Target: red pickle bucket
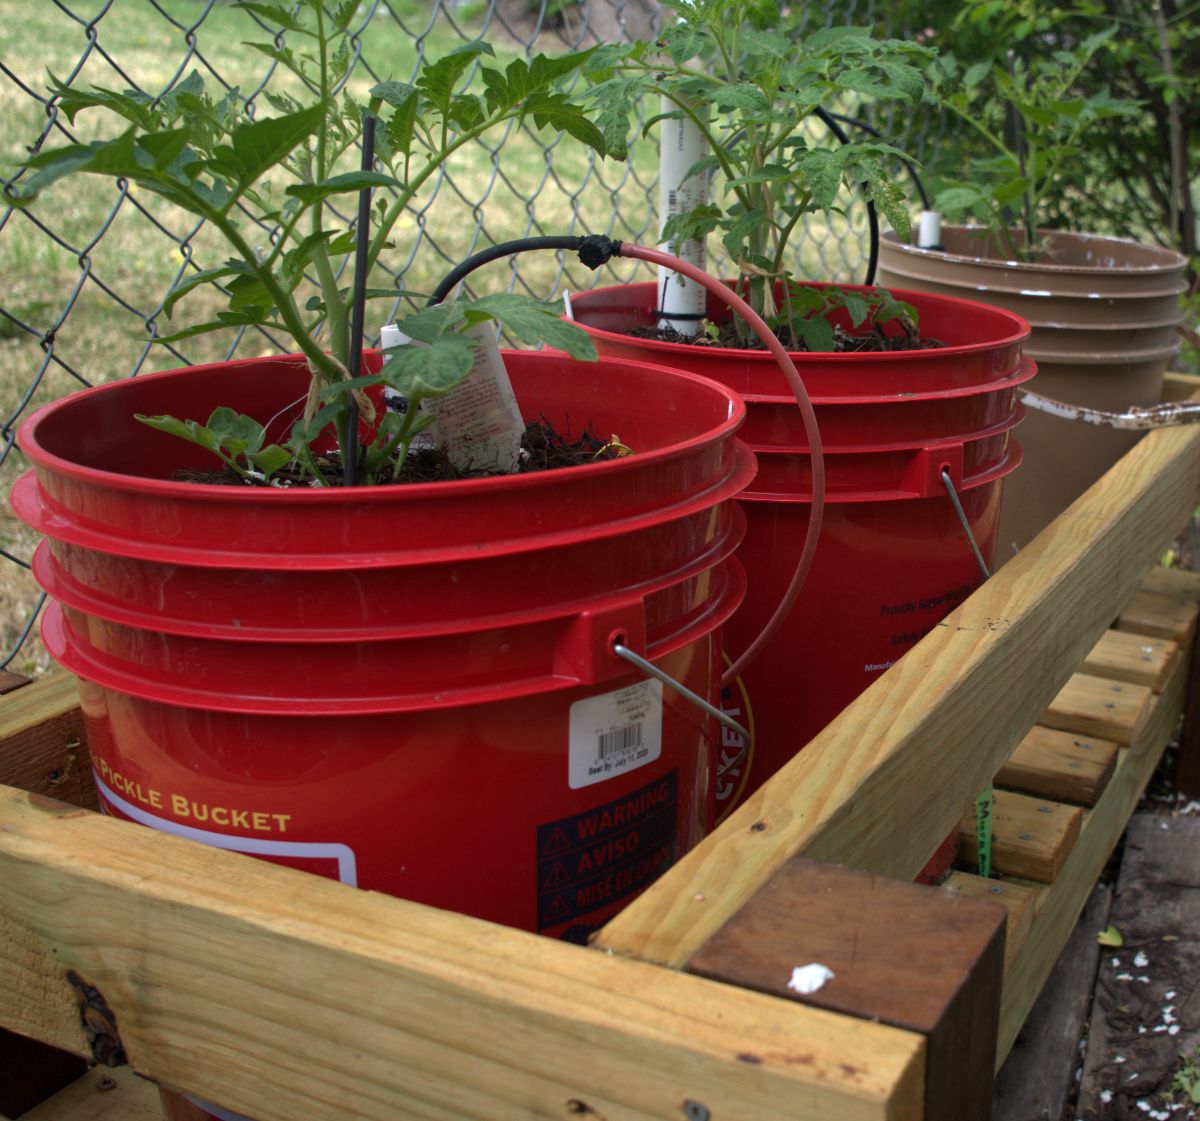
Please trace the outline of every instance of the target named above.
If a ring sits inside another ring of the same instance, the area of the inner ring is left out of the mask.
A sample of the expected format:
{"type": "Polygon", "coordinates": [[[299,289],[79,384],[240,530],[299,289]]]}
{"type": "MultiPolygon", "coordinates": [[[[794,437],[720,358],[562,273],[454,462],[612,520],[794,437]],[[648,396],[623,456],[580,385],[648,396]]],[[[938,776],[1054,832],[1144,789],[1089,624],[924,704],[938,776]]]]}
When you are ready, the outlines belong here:
{"type": "Polygon", "coordinates": [[[176,483],[170,472],[211,466],[202,450],[138,424],[135,412],[204,419],[218,402],[272,424],[271,439],[283,437],[305,396],[309,374],[298,359],[255,359],[143,376],[81,392],[38,411],[21,429],[20,445],[35,467],[12,492],[17,514],[47,537],[35,555],[36,573],[55,598],[42,629],[55,658],[79,676],[93,764],[105,808],[116,816],[365,887],[554,936],[582,940],[695,843],[711,820],[715,720],[613,654],[616,639],[704,698],[718,700],[722,625],[743,598],[745,580],[735,556],[746,520],[732,499],[754,476],[754,456],[735,438],[745,407],[728,389],[683,372],[613,358],[586,365],[552,353],[507,352],[506,363],[527,417],[543,415],[559,430],[615,435],[638,453],[619,460],[537,474],[409,486],[275,490],[176,483]]]}
{"type": "MultiPolygon", "coordinates": [[[[1022,460],[1012,431],[1023,415],[1017,389],[1037,372],[1021,351],[1029,326],[1017,315],[964,300],[893,290],[893,294],[917,307],[922,335],[945,342],[942,348],[880,353],[792,354],[816,411],[824,452],[827,485],[824,521],[812,568],[787,622],[722,697],[727,711],[755,731],[752,745],[724,730],[715,783],[719,818],[755,790],[865,688],[982,582],[980,567],[942,476],[945,470],[983,557],[991,563],[1003,480],[1022,460]]],[[[757,635],[789,579],[808,524],[810,472],[807,441],[794,401],[770,355],[760,351],[672,344],[617,333],[655,323],[655,283],[597,288],[571,298],[573,319],[591,335],[601,353],[669,364],[709,377],[745,395],[749,414],[742,434],[759,458],[759,475],[739,500],[748,515],[748,531],[738,554],[747,572],[749,593],[726,628],[726,647],[735,656],[757,635]]],[[[717,321],[726,314],[710,299],[707,315],[717,321]]]]}

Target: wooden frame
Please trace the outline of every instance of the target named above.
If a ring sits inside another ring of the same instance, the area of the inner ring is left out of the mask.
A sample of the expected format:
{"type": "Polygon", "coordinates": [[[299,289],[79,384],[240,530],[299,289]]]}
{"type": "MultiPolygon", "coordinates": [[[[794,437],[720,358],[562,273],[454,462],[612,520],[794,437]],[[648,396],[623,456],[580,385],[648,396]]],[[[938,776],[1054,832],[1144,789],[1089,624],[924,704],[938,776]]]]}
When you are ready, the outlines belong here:
{"type": "MultiPolygon", "coordinates": [[[[821,733],[717,831],[602,930],[591,948],[572,946],[333,883],[119,822],[55,799],[87,803],[73,699],[55,679],[20,689],[0,707],[0,1025],[75,1053],[127,1058],[138,1073],[263,1120],[569,1117],[856,1121],[966,1116],[933,1093],[946,1063],[962,1062],[922,1029],[872,1022],[869,1007],[852,1016],[687,972],[694,957],[802,858],[849,865],[878,876],[911,880],[1082,662],[1198,501],[1200,428],[1152,432],[1114,469],[821,733]]],[[[1052,886],[1012,885],[1026,902],[1019,949],[1009,945],[1003,991],[996,998],[1000,1061],[1007,1051],[1183,707],[1187,670],[1179,667],[1149,710],[1137,742],[1124,751],[1052,886]]],[[[976,961],[995,959],[983,917],[976,961]]]]}

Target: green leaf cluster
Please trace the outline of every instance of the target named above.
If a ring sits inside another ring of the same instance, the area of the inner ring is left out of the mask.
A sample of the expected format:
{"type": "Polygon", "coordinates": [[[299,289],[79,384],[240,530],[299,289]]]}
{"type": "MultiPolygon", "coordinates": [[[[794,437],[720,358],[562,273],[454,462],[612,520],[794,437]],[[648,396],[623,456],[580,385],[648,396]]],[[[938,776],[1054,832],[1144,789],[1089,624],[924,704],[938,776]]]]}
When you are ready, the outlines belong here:
{"type": "Polygon", "coordinates": [[[756,311],[771,311],[773,283],[790,275],[789,240],[807,214],[835,211],[848,188],[858,185],[896,229],[907,233],[910,209],[887,170],[901,153],[887,143],[861,137],[841,146],[815,118],[818,109],[878,102],[916,104],[926,95],[924,70],[932,53],[911,42],[877,39],[864,27],[809,28],[800,9],[756,0],[664,0],[675,17],[657,43],[603,48],[590,59],[591,97],[600,110],[596,121],[611,151],[625,151],[636,108],[644,97],[665,96],[672,108],[648,121],[647,129],[665,118],[689,118],[701,129],[711,153],[686,174],[717,176],[711,204],[672,218],[663,231],[663,240],[676,241],[718,234],[736,267],[750,278],[751,301],[756,311]]]}
{"type": "MultiPolygon", "coordinates": [[[[366,236],[368,273],[388,247],[399,217],[416,205],[455,153],[491,130],[514,123],[566,133],[603,154],[608,147],[594,108],[568,96],[572,78],[592,62],[592,50],[497,63],[491,45],[477,40],[423,64],[412,82],[380,81],[361,102],[346,91],[352,56],[351,25],[358,4],[308,0],[285,4],[242,0],[234,5],[277,33],[271,41],[248,44],[296,75],[310,94],[302,100],[264,92],[273,114],[257,103],[252,110],[236,88],[211,95],[198,72],[189,73],[158,99],[136,91],[78,90],[52,78],[58,108],[72,123],[80,113],[106,113],[120,128],[111,138],[38,152],[29,161],[7,201],[24,207],[61,179],[83,173],[124,180],[181,208],[218,229],[232,253],[225,264],[188,275],[166,298],[161,312],[170,320],[180,300],[204,284],[221,285],[229,305],[211,320],[159,336],[161,342],[247,325],[269,325],[292,336],[321,386],[334,389],[331,405],[346,411],[346,370],[350,367],[353,260],[358,232],[366,236]],[[331,220],[331,201],[347,206],[364,189],[376,192],[369,231],[352,231],[331,220]],[[376,168],[358,170],[364,120],[376,119],[376,168]],[[261,247],[262,229],[269,230],[269,244],[261,247]],[[314,281],[320,295],[305,298],[314,281]]],[[[581,349],[576,329],[564,326],[532,302],[521,310],[514,301],[499,315],[522,339],[581,349]]],[[[469,368],[469,343],[445,339],[415,363],[436,364],[430,385],[445,386],[446,370],[469,368]]],[[[231,463],[250,462],[250,451],[233,452],[211,426],[182,421],[179,434],[206,444],[231,463]]],[[[368,290],[368,297],[400,295],[396,289],[368,290]]]]}
{"type": "Polygon", "coordinates": [[[957,172],[943,175],[934,206],[952,219],[970,218],[991,228],[998,248],[1012,259],[1030,259],[1037,254],[1037,229],[1046,222],[1049,199],[1060,197],[1065,183],[1086,184],[1089,170],[1089,138],[1104,122],[1141,113],[1139,100],[1117,97],[1102,78],[1104,57],[1115,49],[1118,27],[1115,22],[1055,45],[1051,13],[1033,0],[1002,6],[991,0],[968,0],[954,25],[954,33],[964,38],[964,49],[942,51],[926,71],[933,94],[969,134],[955,149],[957,172]],[[993,55],[1001,43],[1024,45],[1024,49],[993,55]]]}

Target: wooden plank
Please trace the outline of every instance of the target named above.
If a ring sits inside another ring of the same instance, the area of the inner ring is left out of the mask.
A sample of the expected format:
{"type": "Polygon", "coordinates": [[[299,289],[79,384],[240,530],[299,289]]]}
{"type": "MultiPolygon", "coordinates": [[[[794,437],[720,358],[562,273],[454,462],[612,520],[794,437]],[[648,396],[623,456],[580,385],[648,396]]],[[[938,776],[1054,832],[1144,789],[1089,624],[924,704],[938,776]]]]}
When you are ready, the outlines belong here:
{"type": "Polygon", "coordinates": [[[1007,909],[1004,964],[1006,971],[1022,947],[1035,919],[1038,903],[1043,889],[996,879],[985,879],[972,874],[955,870],[939,885],[942,890],[954,892],[971,898],[998,902],[1007,909]]]}
{"type": "Polygon", "coordinates": [[[1122,682],[1115,682],[1085,674],[1077,673],[1072,676],[1038,719],[1038,723],[1046,727],[1110,740],[1123,745],[1131,743],[1145,722],[1153,693],[1148,687],[1122,682]]]}
{"type": "Polygon", "coordinates": [[[916,1121],[923,1117],[924,1039],[920,1036],[342,885],[6,788],[0,788],[0,926],[6,949],[0,960],[0,1024],[77,1051],[85,1047],[70,970],[103,999],[135,1071],[261,1121],[393,1121],[404,1118],[500,1121],[581,1114],[631,1121],[681,1117],[688,1101],[720,1121],[867,1121],[916,1121]]]}
{"type": "Polygon", "coordinates": [[[1200,604],[1200,573],[1180,568],[1166,568],[1156,565],[1147,572],[1140,586],[1142,591],[1163,595],[1185,602],[1200,604]]]}
{"type": "Polygon", "coordinates": [[[1200,376],[1172,372],[1168,371],[1164,376],[1162,400],[1166,402],[1187,400],[1200,392],[1200,376]]]}
{"type": "Polygon", "coordinates": [[[1084,673],[1119,681],[1125,681],[1146,686],[1157,692],[1161,690],[1181,655],[1180,645],[1172,640],[1109,629],[1079,668],[1084,673]]]}
{"type": "Polygon", "coordinates": [[[4,695],[10,693],[31,683],[32,679],[25,675],[16,673],[9,671],[0,671],[0,695],[4,695]]]}
{"type": "Polygon", "coordinates": [[[996,775],[995,786],[1046,799],[1082,805],[1094,805],[1111,777],[1118,753],[1118,745],[1111,741],[1039,726],[1034,727],[1018,746],[1017,750],[996,775]]]}
{"type": "Polygon", "coordinates": [[[785,865],[689,962],[688,970],[720,981],[916,1031],[927,1037],[926,1121],[987,1121],[991,1097],[991,1078],[1007,913],[999,904],[864,873],[850,868],[797,858],[785,865]],[[826,967],[832,974],[815,992],[800,994],[792,989],[793,969],[814,963],[826,967]],[[795,921],[801,908],[805,921],[795,921]]]}
{"type": "Polygon", "coordinates": [[[75,678],[65,673],[52,674],[0,699],[0,785],[12,786],[94,809],[99,807],[92,779],[75,678]]]}
{"type": "MultiPolygon", "coordinates": [[[[1054,882],[1079,836],[1083,813],[1081,808],[999,789],[995,793],[993,817],[992,866],[994,873],[1045,883],[1054,882]]],[[[971,866],[978,861],[978,846],[973,808],[960,824],[959,860],[971,866]]]]}
{"type": "Polygon", "coordinates": [[[1195,509],[1200,468],[1200,429],[1173,428],[1151,432],[1105,476],[868,689],[696,848],[597,934],[595,943],[613,951],[675,965],[685,962],[780,866],[797,853],[905,879],[913,878],[957,822],[960,810],[989,782],[1126,601],[1144,570],[1195,509]]]}
{"type": "Polygon", "coordinates": [[[1189,644],[1195,627],[1198,607],[1190,599],[1157,594],[1153,592],[1137,591],[1122,609],[1115,626],[1119,630],[1169,639],[1184,645],[1189,644]]]}
{"type": "Polygon", "coordinates": [[[130,1068],[113,1069],[98,1067],[86,1073],[51,1097],[21,1116],[20,1121],[163,1121],[157,1086],[137,1076],[130,1068]]]}
{"type": "Polygon", "coordinates": [[[998,1064],[1004,1060],[1107,860],[1117,842],[1176,725],[1183,706],[1184,685],[1188,678],[1189,664],[1181,664],[1155,703],[1145,729],[1135,744],[1121,752],[1114,775],[1096,807],[1085,811],[1081,834],[1051,889],[1045,894],[1024,948],[1007,972],[1002,993],[998,1064]]]}
{"type": "Polygon", "coordinates": [[[1079,1060],[1079,1043],[1089,1008],[1099,954],[1096,934],[1107,925],[1111,893],[1108,887],[1096,887],[995,1081],[993,1113],[995,1121],[1030,1121],[1035,1118],[1063,1118],[1079,1060]]]}

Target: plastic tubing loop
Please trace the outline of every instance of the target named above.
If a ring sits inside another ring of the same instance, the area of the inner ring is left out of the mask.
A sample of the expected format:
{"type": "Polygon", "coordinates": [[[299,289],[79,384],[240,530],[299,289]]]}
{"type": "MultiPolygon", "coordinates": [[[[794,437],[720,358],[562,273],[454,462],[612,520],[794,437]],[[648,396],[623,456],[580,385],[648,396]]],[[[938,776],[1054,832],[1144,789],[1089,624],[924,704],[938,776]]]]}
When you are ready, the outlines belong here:
{"type": "Polygon", "coordinates": [[[821,440],[816,416],[809,396],[793,360],[775,334],[755,311],[729,287],[697,267],[662,251],[621,242],[618,255],[665,266],[688,277],[725,302],[744,318],[776,361],[797,401],[808,441],[811,461],[811,510],[802,552],[788,587],[767,624],[746,650],[735,660],[722,677],[722,685],[730,684],[771,639],[787,617],[795,603],[811,568],[823,518],[825,493],[825,473],[821,440]]]}
{"type": "Polygon", "coordinates": [[[583,263],[594,269],[614,255],[660,264],[695,281],[742,316],[775,359],[797,402],[808,441],[812,475],[810,515],[803,548],[787,589],[763,630],[723,674],[722,685],[729,685],[780,629],[795,603],[811,569],[823,519],[825,500],[825,472],[821,439],[816,414],[798,371],[785,347],[759,315],[728,286],[697,267],[663,251],[592,235],[583,237],[566,235],[519,239],[495,245],[460,263],[435,289],[427,301],[430,306],[441,302],[467,275],[484,264],[514,254],[535,249],[580,250],[583,263]]]}

